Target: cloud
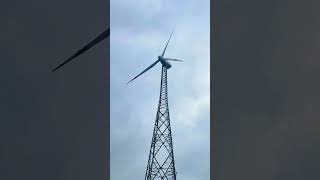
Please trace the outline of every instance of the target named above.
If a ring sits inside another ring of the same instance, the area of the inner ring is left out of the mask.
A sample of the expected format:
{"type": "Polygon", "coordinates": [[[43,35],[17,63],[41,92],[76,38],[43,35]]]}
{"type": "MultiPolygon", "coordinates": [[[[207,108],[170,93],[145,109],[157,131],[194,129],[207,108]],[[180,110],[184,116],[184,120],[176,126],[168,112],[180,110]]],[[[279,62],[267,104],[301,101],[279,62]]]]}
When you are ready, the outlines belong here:
{"type": "Polygon", "coordinates": [[[157,56],[162,52],[166,42],[175,24],[176,24],[175,32],[166,52],[166,56],[174,58],[183,59],[185,63],[173,62],[172,68],[168,70],[168,79],[170,116],[172,124],[172,128],[176,166],[179,178],[192,179],[209,179],[210,175],[209,166],[210,121],[209,117],[210,81],[210,53],[209,0],[196,1],[170,1],[166,0],[160,1],[132,1],[126,0],[117,1],[113,0],[111,6],[111,82],[111,178],[117,180],[136,179],[144,177],[156,113],[159,93],[161,66],[159,64],[126,87],[125,83],[156,60],[157,56]],[[193,154],[200,154],[196,159],[193,154]],[[194,163],[187,163],[191,158],[194,163]]]}
{"type": "Polygon", "coordinates": [[[177,122],[184,125],[194,127],[201,118],[201,114],[204,113],[208,113],[209,109],[210,101],[210,97],[208,96],[202,96],[204,97],[185,98],[181,99],[182,103],[179,108],[179,106],[178,106],[176,111],[179,112],[177,116],[177,122]]]}

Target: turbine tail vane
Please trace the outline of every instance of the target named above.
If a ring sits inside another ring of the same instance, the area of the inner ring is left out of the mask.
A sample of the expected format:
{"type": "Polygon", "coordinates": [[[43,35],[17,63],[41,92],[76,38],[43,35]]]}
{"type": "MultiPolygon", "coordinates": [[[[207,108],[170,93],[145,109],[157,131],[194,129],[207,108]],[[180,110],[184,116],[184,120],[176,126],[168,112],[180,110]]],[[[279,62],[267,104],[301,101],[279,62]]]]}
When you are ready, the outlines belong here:
{"type": "Polygon", "coordinates": [[[144,73],[156,65],[159,61],[158,59],[157,61],[156,61],[148,67],[143,71],[136,76],[128,82],[126,83],[128,84],[133,81],[133,80],[137,78],[144,73]]]}
{"type": "Polygon", "coordinates": [[[81,49],[74,54],[58,66],[54,69],[51,71],[54,72],[63,66],[71,61],[75,58],[82,54],[97,44],[101,41],[110,36],[110,28],[109,28],[103,32],[93,40],[87,44],[81,49]]]}
{"type": "Polygon", "coordinates": [[[162,54],[162,58],[164,55],[168,45],[173,33],[173,30],[168,40],[164,50],[162,54]]]}

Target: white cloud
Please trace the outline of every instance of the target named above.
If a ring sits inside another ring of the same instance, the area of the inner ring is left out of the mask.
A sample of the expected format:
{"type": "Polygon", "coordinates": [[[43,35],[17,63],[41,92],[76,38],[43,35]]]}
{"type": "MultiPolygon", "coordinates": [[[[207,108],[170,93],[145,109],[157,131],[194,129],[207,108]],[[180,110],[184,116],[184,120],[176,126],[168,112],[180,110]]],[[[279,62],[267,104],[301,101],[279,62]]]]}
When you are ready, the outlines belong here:
{"type": "Polygon", "coordinates": [[[143,178],[149,150],[159,95],[160,77],[161,69],[160,64],[126,87],[125,83],[152,63],[162,51],[173,27],[173,24],[177,23],[175,31],[166,53],[168,57],[183,59],[184,63],[173,63],[173,67],[168,70],[169,86],[169,102],[172,125],[175,157],[179,178],[191,180],[196,179],[208,179],[210,174],[209,167],[209,127],[210,121],[209,117],[210,97],[210,51],[209,12],[209,0],[193,1],[171,1],[143,0],[139,1],[123,0],[118,1],[112,0],[111,5],[111,124],[111,178],[115,180],[120,179],[124,180],[143,178]],[[194,160],[194,154],[200,155],[194,160]],[[194,163],[187,163],[191,159],[194,163]]]}
{"type": "Polygon", "coordinates": [[[210,97],[208,96],[203,96],[201,97],[194,97],[192,98],[188,97],[181,99],[181,104],[178,105],[177,110],[175,110],[178,115],[177,116],[177,122],[180,124],[187,126],[193,127],[197,125],[198,121],[202,120],[201,119],[201,115],[204,114],[208,114],[210,103],[210,97]]]}

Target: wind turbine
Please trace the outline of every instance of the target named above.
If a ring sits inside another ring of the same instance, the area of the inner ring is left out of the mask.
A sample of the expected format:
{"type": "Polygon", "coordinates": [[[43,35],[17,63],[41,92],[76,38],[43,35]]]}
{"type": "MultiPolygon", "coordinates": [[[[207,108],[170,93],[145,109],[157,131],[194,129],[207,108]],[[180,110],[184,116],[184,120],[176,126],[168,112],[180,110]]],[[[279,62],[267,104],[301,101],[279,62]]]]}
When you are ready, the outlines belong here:
{"type": "Polygon", "coordinates": [[[70,57],[63,62],[51,71],[54,72],[59,69],[66,64],[72,61],[72,60],[85,52],[100,42],[110,36],[110,28],[108,28],[99,35],[94,39],[88,43],[82,48],[75,53],[70,57]]]}
{"type": "Polygon", "coordinates": [[[164,55],[167,48],[169,42],[172,36],[173,32],[172,32],[163,51],[161,55],[159,57],[158,55],[158,60],[157,60],[148,67],[143,71],[136,76],[127,83],[127,84],[131,82],[135,79],[139,77],[141,75],[146,72],[153,67],[158,63],[160,62],[164,68],[165,67],[167,69],[171,68],[173,66],[168,62],[171,61],[178,61],[183,62],[182,60],[170,58],[165,58],[164,55]]]}
{"type": "Polygon", "coordinates": [[[145,180],[176,180],[176,174],[173,150],[172,136],[171,131],[169,111],[168,103],[167,74],[167,70],[173,66],[168,61],[183,61],[178,59],[166,58],[164,57],[167,47],[172,36],[173,32],[172,32],[162,53],[154,63],[153,63],[139,74],[129,81],[128,83],[132,82],[135,79],[152,68],[159,62],[162,64],[162,69],[160,90],[160,94],[158,107],[151,145],[145,176],[145,180]]]}

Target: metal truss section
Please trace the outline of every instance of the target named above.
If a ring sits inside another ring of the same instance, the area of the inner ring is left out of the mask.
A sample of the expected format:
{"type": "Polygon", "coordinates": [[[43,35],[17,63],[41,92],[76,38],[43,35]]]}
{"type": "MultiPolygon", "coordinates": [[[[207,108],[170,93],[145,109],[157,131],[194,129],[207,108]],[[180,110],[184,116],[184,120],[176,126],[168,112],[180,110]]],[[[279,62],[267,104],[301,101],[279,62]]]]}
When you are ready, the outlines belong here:
{"type": "Polygon", "coordinates": [[[169,113],[168,100],[167,77],[167,68],[163,66],[162,67],[160,94],[159,103],[156,118],[151,145],[149,156],[148,163],[145,176],[145,180],[176,180],[176,174],[174,158],[173,149],[171,130],[169,113]]]}

